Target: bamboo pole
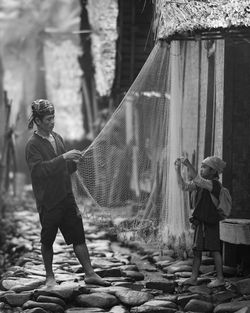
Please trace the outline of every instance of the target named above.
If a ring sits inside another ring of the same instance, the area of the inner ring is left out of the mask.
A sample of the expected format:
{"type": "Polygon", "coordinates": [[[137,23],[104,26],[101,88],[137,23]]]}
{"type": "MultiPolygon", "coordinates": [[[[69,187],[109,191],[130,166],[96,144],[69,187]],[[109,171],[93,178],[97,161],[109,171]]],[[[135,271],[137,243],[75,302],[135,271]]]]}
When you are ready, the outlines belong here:
{"type": "Polygon", "coordinates": [[[4,136],[3,147],[1,152],[0,171],[0,188],[1,192],[5,192],[6,190],[7,181],[8,177],[7,178],[8,172],[7,174],[8,156],[8,150],[11,138],[10,133],[9,124],[11,108],[11,103],[9,103],[5,93],[4,101],[5,107],[4,136]]]}

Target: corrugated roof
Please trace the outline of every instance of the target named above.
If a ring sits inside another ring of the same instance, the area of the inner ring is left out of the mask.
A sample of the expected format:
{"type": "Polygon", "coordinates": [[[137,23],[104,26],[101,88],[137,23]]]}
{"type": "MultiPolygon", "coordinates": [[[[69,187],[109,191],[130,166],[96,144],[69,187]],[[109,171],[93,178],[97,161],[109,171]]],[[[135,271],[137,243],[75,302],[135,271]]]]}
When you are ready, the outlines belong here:
{"type": "Polygon", "coordinates": [[[165,39],[175,35],[204,30],[227,29],[241,27],[250,27],[250,0],[174,0],[154,0],[156,13],[156,18],[155,23],[157,24],[156,29],[158,39],[165,39]]]}

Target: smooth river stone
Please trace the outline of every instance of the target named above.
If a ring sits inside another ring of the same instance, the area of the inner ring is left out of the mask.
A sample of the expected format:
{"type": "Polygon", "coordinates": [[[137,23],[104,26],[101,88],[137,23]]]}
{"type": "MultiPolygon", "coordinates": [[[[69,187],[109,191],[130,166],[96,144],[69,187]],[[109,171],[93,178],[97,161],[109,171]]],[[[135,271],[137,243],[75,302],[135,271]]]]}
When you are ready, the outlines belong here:
{"type": "Polygon", "coordinates": [[[196,293],[204,295],[210,295],[212,292],[211,288],[208,287],[204,285],[200,285],[198,286],[191,286],[187,289],[192,293],[196,293]]]}
{"type": "Polygon", "coordinates": [[[213,312],[213,309],[214,307],[212,303],[196,299],[191,299],[186,305],[184,309],[185,311],[198,312],[202,312],[204,313],[209,312],[213,312]]]}
{"type": "Polygon", "coordinates": [[[30,299],[33,293],[34,292],[26,291],[24,292],[18,293],[12,292],[14,293],[6,293],[4,296],[5,301],[12,306],[15,306],[20,307],[26,302],[30,299]]]}
{"type": "Polygon", "coordinates": [[[76,303],[81,306],[86,307],[97,307],[105,309],[110,308],[114,306],[119,304],[119,303],[118,299],[114,296],[110,294],[106,293],[100,293],[92,293],[87,295],[83,295],[83,294],[76,297],[76,303]]]}
{"type": "Polygon", "coordinates": [[[235,301],[224,303],[222,303],[216,306],[214,310],[214,313],[227,313],[236,312],[236,311],[246,307],[249,309],[250,309],[250,300],[245,300],[247,301],[235,301]]]}
{"type": "Polygon", "coordinates": [[[0,289],[3,291],[9,290],[12,287],[16,285],[16,279],[2,279],[0,282],[0,289]]]}
{"type": "Polygon", "coordinates": [[[161,290],[166,293],[173,293],[175,290],[175,282],[166,280],[159,280],[155,281],[157,280],[153,281],[150,281],[146,283],[146,288],[153,289],[161,290]]]}
{"type": "Polygon", "coordinates": [[[116,282],[118,283],[114,283],[113,286],[121,287],[125,287],[133,290],[140,291],[143,289],[144,289],[144,285],[142,284],[130,282],[116,282]]]}
{"type": "Polygon", "coordinates": [[[120,268],[112,268],[108,269],[99,269],[95,270],[95,273],[99,275],[101,277],[120,277],[122,273],[121,272],[120,268]]]}
{"type": "Polygon", "coordinates": [[[139,306],[148,301],[152,299],[154,297],[149,293],[140,291],[136,291],[127,289],[128,290],[121,290],[116,292],[115,294],[118,299],[125,305],[132,306],[139,306]]]}
{"type": "Polygon", "coordinates": [[[105,280],[111,283],[120,282],[129,282],[133,281],[133,279],[129,277],[105,277],[105,280]]]}
{"type": "Polygon", "coordinates": [[[35,307],[37,308],[28,309],[24,311],[21,312],[25,313],[48,313],[48,311],[42,308],[35,307]]]}
{"type": "Polygon", "coordinates": [[[21,281],[17,281],[15,286],[14,286],[9,289],[18,293],[24,291],[29,291],[34,290],[39,287],[45,283],[45,281],[44,279],[40,280],[42,279],[34,281],[30,280],[31,281],[24,283],[19,282],[21,281]]]}
{"type": "Polygon", "coordinates": [[[192,299],[200,299],[201,297],[200,295],[196,293],[192,294],[188,293],[190,294],[180,294],[177,298],[177,304],[181,306],[181,307],[185,307],[186,304],[192,299]]]}
{"type": "Polygon", "coordinates": [[[23,309],[29,309],[33,308],[40,307],[48,311],[59,313],[63,313],[64,311],[64,310],[60,305],[53,303],[47,303],[37,302],[30,300],[23,305],[23,309]]]}
{"type": "Polygon", "coordinates": [[[175,272],[175,275],[176,277],[187,278],[191,277],[192,273],[193,272],[175,272]]]}
{"type": "Polygon", "coordinates": [[[193,264],[193,259],[187,259],[185,260],[178,260],[174,262],[173,266],[181,266],[185,265],[192,266],[193,264]]]}
{"type": "Polygon", "coordinates": [[[164,268],[171,265],[173,263],[173,259],[172,258],[167,260],[162,261],[158,261],[156,264],[156,266],[160,268],[164,268]]]}
{"type": "Polygon", "coordinates": [[[163,256],[154,256],[152,259],[153,262],[159,264],[159,262],[164,261],[168,261],[173,262],[174,260],[171,256],[167,255],[163,256]]]}
{"type": "Polygon", "coordinates": [[[227,290],[223,291],[217,292],[212,295],[212,298],[213,302],[217,304],[222,303],[229,301],[237,296],[233,291],[229,290],[227,290]]]}
{"type": "Polygon", "coordinates": [[[124,265],[120,267],[120,270],[123,271],[139,271],[137,265],[133,264],[129,264],[131,265],[124,265]]]}
{"type": "Polygon", "coordinates": [[[36,269],[32,268],[25,268],[25,272],[28,274],[36,275],[40,276],[44,276],[45,278],[46,274],[45,270],[36,269]]]}
{"type": "Polygon", "coordinates": [[[153,299],[143,304],[145,306],[149,306],[158,307],[156,306],[163,307],[177,309],[177,304],[174,304],[176,303],[170,301],[158,300],[153,299]]]}
{"type": "Polygon", "coordinates": [[[250,278],[245,278],[247,279],[238,280],[240,281],[235,282],[236,287],[239,293],[243,295],[247,295],[250,294],[250,278]]]}
{"type": "Polygon", "coordinates": [[[136,271],[124,271],[123,270],[122,275],[126,277],[131,278],[136,281],[139,281],[144,279],[144,275],[140,272],[136,271]]]}
{"type": "MultiPolygon", "coordinates": [[[[167,267],[167,269],[168,273],[173,274],[176,272],[192,272],[192,267],[191,265],[187,265],[173,266],[171,265],[167,267]]],[[[165,268],[164,269],[165,271],[165,268]]]]}
{"type": "Polygon", "coordinates": [[[66,300],[71,298],[75,292],[88,293],[89,293],[89,290],[82,286],[76,283],[66,283],[68,284],[61,285],[57,285],[51,288],[46,288],[46,287],[39,289],[35,290],[34,294],[37,297],[41,295],[46,296],[55,296],[66,300]]]}
{"type": "Polygon", "coordinates": [[[115,267],[121,266],[124,264],[122,263],[117,263],[108,261],[104,259],[97,259],[92,261],[92,266],[93,268],[110,269],[112,267],[117,266],[115,267]]]}
{"type": "Polygon", "coordinates": [[[175,294],[176,295],[169,294],[165,294],[163,295],[159,295],[154,298],[155,300],[159,300],[170,301],[176,303],[177,301],[177,297],[179,297],[175,294]]]}
{"type": "MultiPolygon", "coordinates": [[[[80,280],[81,276],[77,275],[72,273],[73,274],[55,274],[55,277],[57,282],[72,281],[76,281],[80,280]]],[[[82,276],[83,278],[83,275],[82,276]]]]}
{"type": "Polygon", "coordinates": [[[108,287],[98,287],[92,288],[90,289],[90,293],[95,293],[102,292],[111,294],[115,296],[118,291],[129,290],[128,288],[119,286],[110,286],[108,287]]]}
{"type": "Polygon", "coordinates": [[[235,312],[236,313],[250,313],[250,309],[247,307],[245,307],[235,312]]]}
{"type": "Polygon", "coordinates": [[[130,310],[130,313],[175,313],[176,311],[176,309],[169,308],[156,306],[156,307],[145,305],[140,305],[142,306],[134,307],[130,310]]]}
{"type": "Polygon", "coordinates": [[[37,286],[41,285],[45,280],[46,279],[37,279],[23,278],[11,277],[13,278],[3,279],[0,282],[0,289],[5,291],[10,289],[18,285],[26,285],[34,283],[35,284],[37,283],[38,285],[37,286]]]}
{"type": "Polygon", "coordinates": [[[115,305],[117,306],[113,306],[110,310],[109,313],[129,313],[129,310],[125,307],[121,305],[115,305]]]}
{"type": "Polygon", "coordinates": [[[36,300],[37,300],[37,302],[53,303],[58,304],[62,307],[65,308],[66,308],[66,304],[65,304],[64,300],[61,299],[61,298],[49,296],[45,296],[39,295],[41,296],[38,296],[36,300]]]}
{"type": "Polygon", "coordinates": [[[95,307],[73,307],[75,308],[70,308],[65,311],[65,313],[98,313],[107,312],[104,309],[95,307]]]}

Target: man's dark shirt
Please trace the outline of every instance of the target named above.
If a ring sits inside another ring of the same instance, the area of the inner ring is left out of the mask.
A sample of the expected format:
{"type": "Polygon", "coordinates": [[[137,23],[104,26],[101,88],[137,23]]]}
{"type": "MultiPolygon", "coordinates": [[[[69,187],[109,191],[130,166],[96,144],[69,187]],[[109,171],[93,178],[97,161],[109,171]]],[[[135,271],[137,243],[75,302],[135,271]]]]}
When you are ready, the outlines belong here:
{"type": "Polygon", "coordinates": [[[55,140],[57,151],[56,153],[51,143],[47,139],[43,138],[34,132],[30,139],[28,141],[25,148],[26,160],[30,171],[33,190],[36,199],[38,212],[41,212],[42,208],[51,209],[54,207],[70,193],[72,193],[72,190],[70,176],[76,169],[76,163],[72,161],[63,159],[62,154],[66,152],[65,146],[62,137],[53,131],[52,134],[55,140]]]}

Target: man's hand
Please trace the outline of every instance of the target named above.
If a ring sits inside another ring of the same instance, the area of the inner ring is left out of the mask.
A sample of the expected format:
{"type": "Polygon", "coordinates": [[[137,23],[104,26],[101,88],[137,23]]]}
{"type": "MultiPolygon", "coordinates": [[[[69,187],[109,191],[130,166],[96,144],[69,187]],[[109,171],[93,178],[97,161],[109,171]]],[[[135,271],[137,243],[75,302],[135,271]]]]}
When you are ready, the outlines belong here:
{"type": "Polygon", "coordinates": [[[76,162],[79,161],[80,157],[81,159],[82,153],[82,152],[78,150],[74,149],[72,150],[71,150],[63,154],[63,158],[67,160],[72,160],[76,162]]]}

